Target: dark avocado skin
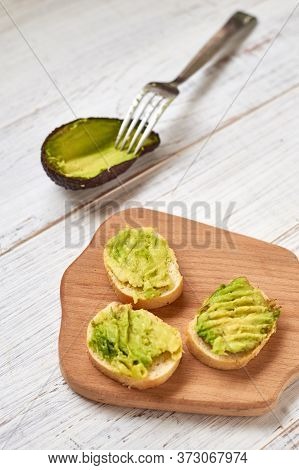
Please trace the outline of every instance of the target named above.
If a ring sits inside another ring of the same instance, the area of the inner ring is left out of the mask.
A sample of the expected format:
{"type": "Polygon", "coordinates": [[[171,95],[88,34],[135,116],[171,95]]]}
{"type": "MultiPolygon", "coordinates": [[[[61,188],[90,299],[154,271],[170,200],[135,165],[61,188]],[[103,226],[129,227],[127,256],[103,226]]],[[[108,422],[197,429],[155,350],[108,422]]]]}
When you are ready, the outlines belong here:
{"type": "MultiPolygon", "coordinates": [[[[48,141],[55,135],[57,131],[63,131],[64,127],[67,130],[70,125],[75,123],[79,120],[74,120],[63,125],[53,130],[44,141],[41,150],[41,162],[44,169],[48,176],[58,185],[71,190],[79,190],[97,187],[117,177],[124,172],[139,158],[145,154],[152,151],[160,145],[160,136],[152,130],[151,135],[154,139],[153,143],[144,147],[138,156],[129,160],[113,166],[109,170],[105,170],[95,176],[90,178],[70,177],[56,171],[48,164],[47,157],[45,150],[48,141]]],[[[115,118],[99,118],[91,117],[87,120],[103,120],[103,124],[108,121],[112,120],[118,122],[121,126],[122,120],[115,118]]]]}

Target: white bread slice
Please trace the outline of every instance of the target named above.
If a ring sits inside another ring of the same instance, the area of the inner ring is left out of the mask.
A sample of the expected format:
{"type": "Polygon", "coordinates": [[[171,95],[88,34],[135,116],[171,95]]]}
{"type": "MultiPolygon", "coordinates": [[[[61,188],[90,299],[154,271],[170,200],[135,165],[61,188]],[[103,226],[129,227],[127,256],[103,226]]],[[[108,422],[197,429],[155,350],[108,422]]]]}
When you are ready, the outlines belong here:
{"type": "Polygon", "coordinates": [[[276,326],[275,324],[266,338],[254,349],[248,352],[223,355],[218,355],[212,352],[210,345],[197,335],[195,328],[196,318],[189,323],[186,334],[186,344],[192,355],[206,365],[217,369],[226,370],[239,369],[243,367],[252,359],[256,356],[265,345],[276,330],[276,326]]]}
{"type": "MultiPolygon", "coordinates": [[[[129,303],[133,304],[134,308],[151,309],[160,308],[173,302],[182,294],[183,288],[183,278],[180,272],[176,257],[174,252],[169,246],[169,253],[171,257],[171,261],[169,264],[169,275],[173,283],[173,288],[164,292],[160,295],[156,297],[148,299],[143,298],[139,298],[135,304],[134,301],[134,294],[139,294],[140,290],[128,284],[121,283],[109,267],[107,261],[108,257],[107,248],[104,249],[104,263],[107,274],[113,288],[119,300],[123,303],[129,303]]],[[[158,233],[157,235],[163,238],[158,233]]]]}
{"type": "MultiPolygon", "coordinates": [[[[91,321],[96,319],[101,312],[99,312],[90,322],[87,329],[87,347],[90,358],[95,367],[99,369],[103,374],[113,379],[130,388],[134,388],[142,390],[145,389],[155,387],[162,384],[168,380],[175,371],[180,362],[182,354],[175,360],[171,357],[170,353],[163,353],[157,358],[156,358],[148,372],[148,376],[142,379],[138,379],[120,374],[118,370],[112,366],[109,362],[101,358],[89,347],[89,343],[92,333],[92,328],[91,321]]],[[[118,302],[111,302],[104,310],[119,304],[118,302]]],[[[151,313],[147,312],[148,315],[153,317],[160,322],[164,323],[163,321],[151,313]]]]}
{"type": "MultiPolygon", "coordinates": [[[[231,353],[224,355],[220,355],[213,353],[211,347],[202,338],[198,336],[195,330],[197,315],[188,325],[186,333],[186,343],[188,348],[192,355],[206,365],[217,369],[226,370],[239,369],[247,365],[249,361],[256,357],[257,355],[269,340],[272,334],[276,333],[276,321],[265,339],[255,348],[249,352],[231,353]]],[[[263,291],[260,290],[266,301],[269,300],[263,291]]]]}

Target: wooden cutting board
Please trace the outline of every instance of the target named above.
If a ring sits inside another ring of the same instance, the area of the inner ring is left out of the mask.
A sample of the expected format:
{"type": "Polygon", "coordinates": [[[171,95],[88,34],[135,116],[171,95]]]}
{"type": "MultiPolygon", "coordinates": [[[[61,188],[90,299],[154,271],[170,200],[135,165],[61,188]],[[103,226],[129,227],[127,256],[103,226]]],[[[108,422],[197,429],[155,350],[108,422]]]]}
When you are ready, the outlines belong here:
{"type": "Polygon", "coordinates": [[[284,388],[299,375],[299,265],[297,257],[290,251],[268,243],[189,220],[163,213],[140,208],[126,210],[112,216],[100,226],[90,244],[65,272],[61,284],[62,317],[59,344],[60,365],[64,378],[74,391],[92,400],[121,406],[180,411],[185,412],[226,415],[258,415],[271,411],[284,388]],[[239,276],[247,276],[251,282],[259,286],[269,297],[276,298],[282,307],[282,314],[278,323],[278,330],[258,356],[242,369],[234,371],[221,371],[207,367],[194,358],[185,346],[182,361],[175,373],[166,383],[156,388],[140,391],[127,388],[101,374],[91,363],[87,353],[85,340],[87,324],[95,313],[117,298],[108,281],[102,261],[103,248],[106,240],[122,227],[127,226],[152,226],[168,240],[171,247],[175,250],[184,281],[184,291],[181,297],[171,305],[153,311],[162,319],[179,328],[184,338],[185,326],[194,316],[201,303],[217,286],[239,276]]]}

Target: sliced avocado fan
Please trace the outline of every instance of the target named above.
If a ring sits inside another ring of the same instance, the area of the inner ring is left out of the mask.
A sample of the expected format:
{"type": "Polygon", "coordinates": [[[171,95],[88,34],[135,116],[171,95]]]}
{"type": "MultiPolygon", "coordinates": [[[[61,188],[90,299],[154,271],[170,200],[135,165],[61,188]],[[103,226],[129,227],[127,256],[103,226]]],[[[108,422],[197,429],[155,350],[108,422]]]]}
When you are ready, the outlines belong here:
{"type": "Polygon", "coordinates": [[[224,355],[228,353],[238,353],[251,351],[257,347],[269,334],[273,328],[280,314],[280,309],[276,306],[274,301],[265,298],[261,290],[251,285],[245,277],[240,277],[233,280],[227,285],[222,285],[207,299],[204,302],[198,313],[195,328],[197,333],[205,342],[211,346],[213,354],[224,355]]]}

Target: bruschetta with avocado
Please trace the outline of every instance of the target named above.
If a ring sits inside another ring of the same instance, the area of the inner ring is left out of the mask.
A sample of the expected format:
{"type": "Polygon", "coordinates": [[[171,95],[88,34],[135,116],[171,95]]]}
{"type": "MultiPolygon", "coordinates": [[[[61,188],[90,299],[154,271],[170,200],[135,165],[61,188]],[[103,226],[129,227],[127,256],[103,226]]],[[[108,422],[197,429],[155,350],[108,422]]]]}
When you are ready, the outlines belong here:
{"type": "Polygon", "coordinates": [[[114,236],[107,241],[104,251],[104,262],[107,273],[113,287],[120,301],[124,303],[132,303],[137,308],[153,309],[161,307],[171,303],[177,299],[181,294],[183,289],[183,279],[181,275],[174,251],[169,246],[167,240],[150,227],[135,228],[127,227],[122,229],[114,236]]]}
{"type": "Polygon", "coordinates": [[[139,389],[144,389],[157,386],[165,382],[174,372],[179,364],[182,354],[182,341],[180,333],[177,329],[164,322],[160,318],[145,310],[133,310],[131,305],[113,302],[94,316],[87,327],[87,346],[90,357],[94,365],[105,375],[127,386],[139,389]]]}
{"type": "Polygon", "coordinates": [[[238,277],[226,285],[222,285],[207,299],[203,303],[194,319],[189,323],[187,331],[187,346],[191,353],[204,364],[219,369],[238,369],[244,366],[259,353],[276,330],[276,324],[280,313],[280,309],[273,300],[269,299],[262,290],[250,284],[246,277],[238,277]]]}

